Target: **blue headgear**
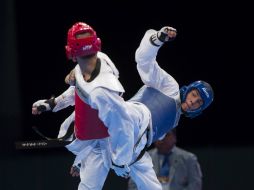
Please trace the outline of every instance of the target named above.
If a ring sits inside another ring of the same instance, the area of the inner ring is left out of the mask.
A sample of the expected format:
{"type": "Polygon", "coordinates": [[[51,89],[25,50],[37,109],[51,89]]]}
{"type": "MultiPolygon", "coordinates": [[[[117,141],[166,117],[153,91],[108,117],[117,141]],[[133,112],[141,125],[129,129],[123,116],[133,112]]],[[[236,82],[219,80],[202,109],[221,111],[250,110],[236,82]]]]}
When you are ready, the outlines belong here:
{"type": "Polygon", "coordinates": [[[203,110],[209,106],[213,100],[214,96],[214,94],[212,88],[207,82],[201,81],[196,81],[187,86],[183,86],[180,90],[181,103],[182,101],[183,103],[186,99],[187,94],[193,89],[197,89],[203,101],[203,103],[201,107],[195,110],[188,111],[184,112],[185,116],[192,118],[193,118],[201,114],[203,110]]]}

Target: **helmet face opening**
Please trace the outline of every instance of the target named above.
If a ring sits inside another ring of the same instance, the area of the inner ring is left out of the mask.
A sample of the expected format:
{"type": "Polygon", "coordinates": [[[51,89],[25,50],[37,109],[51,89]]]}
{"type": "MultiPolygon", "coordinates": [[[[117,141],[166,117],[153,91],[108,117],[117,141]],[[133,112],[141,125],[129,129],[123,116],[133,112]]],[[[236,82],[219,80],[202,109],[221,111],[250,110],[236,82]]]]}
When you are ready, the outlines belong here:
{"type": "Polygon", "coordinates": [[[194,110],[184,112],[185,115],[192,118],[197,116],[201,114],[203,110],[207,108],[212,102],[214,97],[214,95],[211,85],[204,81],[196,81],[187,86],[182,87],[180,90],[181,97],[181,101],[184,102],[186,99],[188,93],[193,89],[194,89],[198,90],[199,94],[203,101],[203,104],[198,108],[194,110]]]}
{"type": "Polygon", "coordinates": [[[76,39],[83,39],[91,36],[92,34],[89,32],[84,32],[76,34],[76,39]]]}
{"type": "Polygon", "coordinates": [[[70,59],[75,58],[81,56],[86,56],[94,54],[101,50],[101,40],[98,38],[94,29],[88,25],[84,23],[80,22],[78,22],[71,27],[68,32],[67,43],[67,45],[65,46],[67,58],[70,59]]]}

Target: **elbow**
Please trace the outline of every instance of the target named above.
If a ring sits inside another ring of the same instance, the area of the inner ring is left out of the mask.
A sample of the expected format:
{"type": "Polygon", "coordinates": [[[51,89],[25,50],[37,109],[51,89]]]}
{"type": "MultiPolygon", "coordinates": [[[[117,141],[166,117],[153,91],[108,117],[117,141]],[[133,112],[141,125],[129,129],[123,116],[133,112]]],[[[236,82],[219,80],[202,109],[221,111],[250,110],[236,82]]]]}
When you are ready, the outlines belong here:
{"type": "Polygon", "coordinates": [[[135,54],[135,60],[137,64],[141,64],[142,63],[147,62],[147,57],[143,55],[145,54],[140,50],[142,49],[138,48],[135,54]]]}
{"type": "Polygon", "coordinates": [[[140,61],[140,53],[139,48],[138,48],[135,53],[135,60],[138,64],[140,61]]]}

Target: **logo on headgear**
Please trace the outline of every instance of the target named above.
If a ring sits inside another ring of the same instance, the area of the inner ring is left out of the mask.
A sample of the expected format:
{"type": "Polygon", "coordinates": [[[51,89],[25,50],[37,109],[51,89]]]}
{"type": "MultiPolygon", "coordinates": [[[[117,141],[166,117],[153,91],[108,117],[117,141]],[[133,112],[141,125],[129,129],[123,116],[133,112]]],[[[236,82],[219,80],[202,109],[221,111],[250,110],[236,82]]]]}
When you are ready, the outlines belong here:
{"type": "Polygon", "coordinates": [[[207,97],[208,99],[209,97],[209,93],[208,93],[206,88],[203,87],[202,89],[205,94],[207,97]]]}
{"type": "Polygon", "coordinates": [[[85,50],[90,50],[92,47],[92,45],[86,45],[85,47],[84,45],[82,49],[85,50]]]}

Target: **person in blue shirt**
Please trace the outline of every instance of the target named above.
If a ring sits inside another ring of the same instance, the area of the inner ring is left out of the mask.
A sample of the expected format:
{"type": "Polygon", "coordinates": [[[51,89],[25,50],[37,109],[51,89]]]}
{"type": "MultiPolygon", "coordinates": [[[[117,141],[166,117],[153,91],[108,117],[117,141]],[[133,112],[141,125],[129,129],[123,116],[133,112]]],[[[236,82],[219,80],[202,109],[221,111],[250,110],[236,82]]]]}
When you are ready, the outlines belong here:
{"type": "MultiPolygon", "coordinates": [[[[148,152],[152,159],[154,169],[156,173],[157,177],[161,184],[164,190],[202,190],[202,174],[198,160],[196,155],[190,152],[180,148],[176,146],[177,139],[176,134],[176,129],[174,129],[169,132],[166,135],[162,140],[159,140],[154,143],[154,148],[149,150],[148,152]]],[[[128,182],[128,190],[137,190],[135,183],[130,179],[128,182]]]]}

